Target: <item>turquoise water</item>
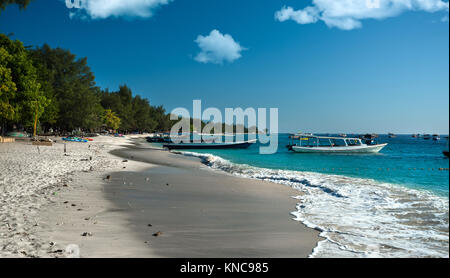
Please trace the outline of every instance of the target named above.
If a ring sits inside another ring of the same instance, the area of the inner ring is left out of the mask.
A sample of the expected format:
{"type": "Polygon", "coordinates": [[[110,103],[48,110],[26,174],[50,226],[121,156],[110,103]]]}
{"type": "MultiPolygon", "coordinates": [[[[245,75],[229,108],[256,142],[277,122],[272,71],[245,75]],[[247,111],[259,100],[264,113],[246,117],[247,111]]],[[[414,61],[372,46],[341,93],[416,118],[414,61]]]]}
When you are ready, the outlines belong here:
{"type": "Polygon", "coordinates": [[[285,146],[289,143],[288,134],[280,134],[278,153],[271,155],[259,155],[259,143],[247,149],[243,150],[192,150],[195,152],[213,154],[237,164],[245,164],[258,167],[274,169],[317,172],[327,174],[345,175],[351,177],[368,178],[400,185],[415,189],[428,190],[441,196],[449,196],[449,171],[440,169],[449,169],[449,160],[441,152],[448,147],[443,135],[439,141],[427,140],[420,138],[413,138],[409,135],[399,135],[395,138],[390,138],[386,135],[381,135],[378,139],[378,143],[390,143],[378,154],[302,154],[290,152],[285,146]]]}
{"type": "Polygon", "coordinates": [[[383,135],[378,138],[378,143],[389,143],[379,154],[303,154],[291,152],[285,147],[289,144],[288,134],[280,134],[278,153],[271,155],[260,155],[258,143],[248,149],[224,150],[191,150],[182,154],[186,155],[200,157],[205,165],[212,169],[226,172],[241,177],[269,181],[289,186],[302,193],[297,196],[291,196],[299,200],[295,211],[291,212],[295,220],[320,231],[320,235],[324,238],[313,251],[310,257],[449,257],[449,161],[441,152],[448,148],[446,139],[435,141],[403,135],[393,138],[383,135]]]}

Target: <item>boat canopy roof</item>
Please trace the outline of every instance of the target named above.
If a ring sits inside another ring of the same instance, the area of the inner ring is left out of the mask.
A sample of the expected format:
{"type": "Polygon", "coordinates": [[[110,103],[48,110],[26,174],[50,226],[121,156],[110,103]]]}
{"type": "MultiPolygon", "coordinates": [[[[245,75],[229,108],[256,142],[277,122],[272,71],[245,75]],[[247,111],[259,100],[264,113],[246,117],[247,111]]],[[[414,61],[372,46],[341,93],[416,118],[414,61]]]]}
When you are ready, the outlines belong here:
{"type": "Polygon", "coordinates": [[[360,138],[356,138],[338,137],[322,136],[318,136],[310,134],[296,134],[298,135],[293,135],[288,138],[294,139],[307,138],[328,139],[345,140],[360,140],[360,138]]]}

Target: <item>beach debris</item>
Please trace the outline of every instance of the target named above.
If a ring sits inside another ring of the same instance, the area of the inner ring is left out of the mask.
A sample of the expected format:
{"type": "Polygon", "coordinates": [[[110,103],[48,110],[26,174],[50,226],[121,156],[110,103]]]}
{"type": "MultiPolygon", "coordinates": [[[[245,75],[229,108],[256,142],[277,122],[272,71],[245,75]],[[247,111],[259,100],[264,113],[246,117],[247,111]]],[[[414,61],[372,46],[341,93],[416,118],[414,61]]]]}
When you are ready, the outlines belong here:
{"type": "Polygon", "coordinates": [[[125,163],[129,161],[128,160],[124,160],[121,162],[125,163]]]}
{"type": "Polygon", "coordinates": [[[80,208],[78,209],[76,210],[78,211],[82,211],[84,210],[80,208]]]}
{"type": "Polygon", "coordinates": [[[163,233],[159,231],[155,233],[151,236],[158,237],[162,235],[162,234],[163,233]]]}
{"type": "Polygon", "coordinates": [[[149,227],[150,227],[154,226],[151,224],[146,225],[149,227]]]}
{"type": "Polygon", "coordinates": [[[90,161],[87,159],[80,159],[80,161],[90,161]]]}
{"type": "Polygon", "coordinates": [[[63,183],[63,187],[68,187],[68,184],[65,183],[64,185],[63,183]]]}
{"type": "Polygon", "coordinates": [[[68,204],[70,202],[66,201],[65,200],[64,204],[68,204]]]}
{"type": "Polygon", "coordinates": [[[55,242],[50,242],[49,244],[50,246],[54,246],[55,244],[55,242]]]}
{"type": "Polygon", "coordinates": [[[111,176],[109,175],[107,175],[105,179],[107,180],[111,180],[111,176]]]}
{"type": "Polygon", "coordinates": [[[88,217],[84,218],[85,221],[89,221],[90,219],[90,217],[88,217]]]}
{"type": "Polygon", "coordinates": [[[169,183],[166,183],[166,186],[169,186],[169,183]]]}
{"type": "Polygon", "coordinates": [[[71,204],[72,207],[75,207],[77,205],[75,204],[71,204]]]}
{"type": "Polygon", "coordinates": [[[92,156],[90,156],[89,160],[93,161],[92,160],[92,156]]]}
{"type": "Polygon", "coordinates": [[[150,180],[149,176],[148,178],[147,176],[146,181],[149,182],[150,180]]]}
{"type": "Polygon", "coordinates": [[[84,237],[89,237],[93,236],[93,234],[89,232],[85,232],[80,235],[84,237]]]}
{"type": "Polygon", "coordinates": [[[90,171],[94,171],[94,169],[92,165],[90,168],[90,171]]]}

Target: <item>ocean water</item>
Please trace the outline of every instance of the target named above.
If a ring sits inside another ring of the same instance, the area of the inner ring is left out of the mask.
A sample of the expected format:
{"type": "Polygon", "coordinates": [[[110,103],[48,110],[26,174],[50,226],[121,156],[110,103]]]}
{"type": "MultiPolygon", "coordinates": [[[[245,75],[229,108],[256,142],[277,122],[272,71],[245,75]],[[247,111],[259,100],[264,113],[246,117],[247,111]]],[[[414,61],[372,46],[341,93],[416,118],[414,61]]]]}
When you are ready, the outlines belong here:
{"type": "Polygon", "coordinates": [[[279,151],[272,155],[260,155],[258,143],[246,150],[193,150],[183,154],[201,157],[205,164],[212,168],[246,178],[265,180],[287,185],[299,191],[299,196],[292,196],[299,201],[296,210],[292,212],[294,219],[320,231],[323,239],[314,250],[310,257],[449,257],[449,161],[441,152],[448,147],[446,139],[436,141],[402,135],[392,139],[382,135],[377,141],[390,144],[378,154],[301,154],[288,151],[286,146],[289,142],[288,134],[279,134],[279,151]]]}

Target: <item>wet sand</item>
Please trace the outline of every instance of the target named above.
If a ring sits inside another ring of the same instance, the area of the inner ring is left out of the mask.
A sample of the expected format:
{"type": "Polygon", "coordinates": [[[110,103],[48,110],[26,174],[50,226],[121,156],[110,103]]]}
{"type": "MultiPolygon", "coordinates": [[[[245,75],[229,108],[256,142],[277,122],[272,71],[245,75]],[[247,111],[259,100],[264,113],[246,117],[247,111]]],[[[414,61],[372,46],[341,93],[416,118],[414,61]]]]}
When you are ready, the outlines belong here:
{"type": "Polygon", "coordinates": [[[193,258],[210,257],[225,258],[248,257],[307,257],[320,239],[317,232],[292,219],[290,212],[294,211],[297,201],[291,197],[300,193],[286,186],[268,182],[246,179],[211,170],[202,164],[199,159],[170,153],[165,151],[143,148],[146,144],[136,146],[116,147],[107,155],[120,162],[121,167],[116,167],[109,172],[96,172],[80,173],[76,175],[67,190],[59,192],[54,203],[40,213],[39,224],[37,235],[42,241],[55,244],[52,250],[61,252],[48,255],[64,257],[70,255],[64,250],[68,245],[75,244],[79,249],[81,257],[184,257],[193,258]]]}
{"type": "Polygon", "coordinates": [[[290,212],[295,210],[296,201],[291,197],[298,195],[297,191],[285,186],[272,183],[241,178],[208,169],[196,158],[189,158],[163,151],[132,148],[112,151],[112,154],[128,159],[146,162],[156,166],[141,172],[128,172],[112,173],[112,182],[104,187],[110,201],[123,208],[128,207],[130,225],[134,226],[133,230],[142,242],[147,242],[155,255],[163,257],[307,257],[320,239],[317,232],[292,219],[290,212]],[[155,237],[151,234],[161,232],[160,236],[155,237]]]}

